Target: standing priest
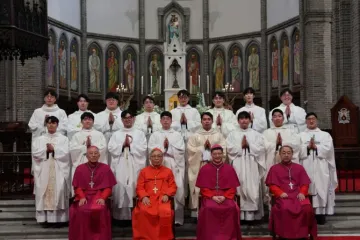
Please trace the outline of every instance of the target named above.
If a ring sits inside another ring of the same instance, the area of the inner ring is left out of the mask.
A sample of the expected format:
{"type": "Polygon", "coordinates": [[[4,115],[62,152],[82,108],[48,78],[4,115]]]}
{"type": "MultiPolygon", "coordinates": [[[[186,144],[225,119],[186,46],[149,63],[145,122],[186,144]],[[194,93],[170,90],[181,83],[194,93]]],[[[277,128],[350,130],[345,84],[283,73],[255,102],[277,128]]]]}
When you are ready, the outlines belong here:
{"type": "Polygon", "coordinates": [[[319,224],[325,224],[325,215],[334,215],[335,197],[335,190],[337,187],[338,183],[334,151],[333,140],[330,134],[319,129],[317,125],[317,115],[313,112],[306,114],[306,119],[307,129],[300,134],[302,145],[302,152],[305,153],[305,157],[300,161],[312,181],[309,188],[309,193],[312,197],[312,203],[315,210],[316,216],[319,224]]]}
{"type": "Polygon", "coordinates": [[[122,128],[123,128],[123,124],[121,120],[121,111],[119,107],[118,108],[118,103],[119,99],[117,94],[113,92],[108,92],[106,95],[106,109],[96,115],[96,120],[94,124],[94,128],[99,131],[103,133],[108,143],[113,133],[114,132],[122,128]]]}
{"type": "Polygon", "coordinates": [[[91,146],[96,146],[100,153],[99,162],[106,164],[108,164],[107,149],[107,145],[106,140],[103,134],[93,128],[94,120],[94,115],[90,112],[84,112],[81,116],[81,121],[82,129],[74,135],[70,142],[70,151],[72,163],[72,176],[73,176],[77,167],[82,164],[87,162],[86,156],[87,148],[91,146]]]}
{"type": "Polygon", "coordinates": [[[70,163],[68,147],[68,138],[57,132],[59,121],[54,115],[46,118],[47,133],[35,139],[32,143],[33,169],[34,173],[35,186],[34,186],[36,210],[36,216],[37,222],[51,224],[68,222],[69,193],[70,189],[69,174],[70,176],[70,163]]]}
{"type": "Polygon", "coordinates": [[[154,102],[155,102],[154,98],[150,96],[146,96],[143,100],[143,104],[144,112],[136,116],[135,125],[135,127],[144,132],[144,133],[148,138],[153,133],[161,129],[160,119],[160,115],[156,112],[154,110],[154,102]]]}
{"type": "Polygon", "coordinates": [[[88,96],[84,94],[80,94],[77,98],[77,105],[79,110],[69,115],[68,118],[67,135],[70,141],[73,136],[76,133],[82,130],[81,115],[86,112],[89,112],[93,114],[89,109],[88,111],[89,100],[88,96]]]}
{"type": "MultiPolygon", "coordinates": [[[[213,119],[213,115],[208,112],[204,112],[201,116],[201,120],[202,128],[198,130],[195,134],[190,137],[187,144],[188,156],[188,163],[189,167],[188,172],[189,182],[190,196],[189,207],[192,211],[191,213],[192,217],[196,217],[196,211],[198,207],[198,200],[200,189],[195,186],[196,181],[200,168],[206,164],[211,161],[211,155],[210,150],[212,145],[216,144],[220,144],[225,150],[226,148],[226,143],[225,139],[221,133],[216,129],[212,129],[213,119]]],[[[223,159],[225,162],[226,155],[226,151],[223,151],[223,159]]]]}
{"type": "Polygon", "coordinates": [[[266,170],[265,155],[265,145],[263,136],[259,133],[249,127],[251,116],[248,112],[244,111],[238,114],[238,119],[240,128],[230,133],[226,140],[227,150],[230,162],[235,169],[241,185],[237,190],[238,195],[240,196],[241,210],[241,220],[252,221],[257,220],[261,220],[264,215],[263,206],[263,199],[261,185],[266,170]]]}
{"type": "Polygon", "coordinates": [[[127,110],[126,110],[121,113],[121,117],[124,127],[114,133],[109,142],[108,147],[109,152],[111,155],[111,167],[115,174],[117,184],[113,190],[113,217],[117,220],[131,220],[131,215],[130,208],[133,208],[133,201],[136,183],[140,170],[145,167],[146,163],[147,147],[147,141],[144,133],[134,127],[135,115],[127,110]]]}
{"type": "Polygon", "coordinates": [[[161,119],[162,129],[152,134],[149,140],[148,144],[148,148],[151,149],[157,148],[162,150],[164,159],[163,165],[171,169],[175,177],[176,184],[177,186],[177,190],[174,203],[175,203],[175,224],[180,224],[181,226],[184,222],[185,191],[184,185],[185,169],[185,146],[180,133],[172,129],[171,128],[172,116],[170,112],[166,111],[161,113],[161,119]]]}
{"type": "Polygon", "coordinates": [[[222,133],[225,139],[228,135],[228,134],[236,128],[237,122],[235,116],[233,112],[229,110],[224,108],[225,98],[225,94],[222,92],[215,92],[215,94],[213,98],[213,101],[214,107],[207,112],[209,112],[213,115],[214,119],[213,124],[213,128],[219,129],[217,130],[222,133]]]}

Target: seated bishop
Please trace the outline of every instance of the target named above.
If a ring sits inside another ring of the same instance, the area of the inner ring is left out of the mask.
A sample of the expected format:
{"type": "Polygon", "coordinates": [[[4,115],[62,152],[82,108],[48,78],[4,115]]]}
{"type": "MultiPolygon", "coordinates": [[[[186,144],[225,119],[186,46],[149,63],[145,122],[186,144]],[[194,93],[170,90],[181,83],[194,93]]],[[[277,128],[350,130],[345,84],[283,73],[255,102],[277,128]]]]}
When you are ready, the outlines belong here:
{"type": "Polygon", "coordinates": [[[224,108],[225,98],[225,94],[222,92],[215,92],[215,94],[213,98],[213,103],[214,107],[208,110],[213,116],[214,118],[213,125],[212,127],[216,129],[221,133],[223,134],[224,138],[226,138],[230,132],[236,129],[237,123],[234,113],[230,110],[224,108]]]}
{"type": "Polygon", "coordinates": [[[111,156],[111,167],[116,177],[117,184],[114,188],[113,199],[113,217],[117,220],[131,220],[131,209],[133,206],[133,201],[136,183],[140,170],[146,166],[147,144],[146,137],[144,133],[134,127],[135,116],[131,111],[126,110],[121,113],[121,117],[124,127],[120,130],[114,133],[111,138],[108,145],[108,149],[111,156]]]}
{"type": "Polygon", "coordinates": [[[272,195],[273,195],[273,199],[269,223],[269,229],[274,233],[281,238],[290,239],[308,239],[310,234],[315,240],[317,236],[317,225],[314,214],[314,211],[308,197],[308,191],[311,181],[304,168],[299,164],[291,162],[293,151],[291,146],[283,145],[280,150],[280,154],[281,162],[271,167],[266,178],[266,184],[269,188],[272,195]]]}
{"type": "Polygon", "coordinates": [[[223,159],[225,162],[226,154],[226,141],[222,134],[216,129],[212,128],[213,120],[213,115],[208,112],[204,112],[201,116],[201,120],[202,128],[198,130],[195,134],[190,137],[187,144],[188,160],[188,164],[189,168],[188,172],[189,186],[190,191],[189,196],[190,196],[189,207],[192,211],[191,214],[192,218],[197,216],[198,199],[200,190],[195,185],[196,181],[200,168],[210,162],[211,158],[210,149],[212,145],[216,144],[220,144],[224,150],[223,155],[223,159]]]}
{"type": "Polygon", "coordinates": [[[112,92],[108,92],[106,95],[106,109],[96,115],[96,119],[94,124],[94,128],[99,131],[103,133],[107,141],[108,142],[114,132],[122,128],[123,128],[123,124],[121,120],[121,112],[122,112],[118,106],[118,103],[119,99],[117,93],[112,92]]]}
{"type": "Polygon", "coordinates": [[[251,117],[251,121],[250,128],[260,133],[263,133],[267,128],[267,121],[266,116],[265,109],[254,104],[255,91],[252,87],[247,87],[243,92],[244,99],[246,104],[236,112],[236,118],[240,112],[245,111],[249,113],[251,117]]]}
{"type": "Polygon", "coordinates": [[[133,211],[133,219],[132,223],[133,227],[133,240],[170,240],[175,238],[172,229],[174,213],[171,207],[171,203],[170,198],[175,196],[177,188],[174,176],[170,169],[162,165],[163,161],[163,153],[161,149],[155,148],[150,152],[150,166],[142,169],[139,175],[136,188],[137,202],[135,209],[133,211]]]}
{"type": "Polygon", "coordinates": [[[293,98],[293,94],[291,90],[288,88],[282,90],[280,94],[280,98],[282,102],[279,106],[270,111],[269,116],[270,127],[274,126],[272,121],[272,114],[273,110],[278,109],[279,109],[285,114],[284,119],[284,127],[288,128],[293,134],[297,134],[305,130],[306,127],[305,120],[306,113],[304,109],[300,107],[293,104],[292,102],[293,98]]]}
{"type": "Polygon", "coordinates": [[[81,115],[86,112],[89,112],[93,114],[90,110],[88,110],[89,101],[89,97],[88,96],[84,94],[80,94],[77,98],[77,105],[79,110],[69,115],[68,118],[67,135],[70,141],[74,134],[82,130],[81,115]]]}
{"type": "Polygon", "coordinates": [[[70,188],[69,180],[70,170],[70,163],[68,145],[68,138],[57,132],[57,128],[59,124],[59,121],[54,115],[46,118],[47,133],[35,139],[32,143],[32,147],[33,165],[35,185],[34,187],[36,211],[36,218],[37,222],[47,225],[61,224],[68,221],[69,194],[70,188]]]}
{"type": "Polygon", "coordinates": [[[103,134],[93,128],[94,120],[94,115],[89,112],[85,112],[80,116],[81,121],[82,129],[74,135],[70,142],[70,150],[72,166],[72,179],[77,167],[82,164],[88,162],[86,156],[87,148],[91,146],[96,146],[100,152],[100,157],[98,161],[105,164],[108,164],[107,151],[107,145],[106,140],[103,134]]]}
{"type": "Polygon", "coordinates": [[[84,163],[77,167],[72,184],[75,192],[75,199],[70,208],[69,240],[111,240],[112,238],[110,204],[108,200],[112,193],[112,187],[117,184],[114,175],[108,165],[98,162],[100,156],[100,152],[98,148],[94,146],[90,146],[87,150],[87,156],[88,162],[84,163]]]}
{"type": "Polygon", "coordinates": [[[264,176],[266,171],[265,156],[265,147],[263,135],[249,127],[251,119],[251,116],[248,112],[244,111],[238,114],[238,119],[240,128],[230,133],[226,139],[227,151],[230,162],[234,168],[242,186],[237,189],[237,192],[241,200],[241,220],[251,221],[260,220],[264,216],[263,203],[263,196],[259,187],[262,183],[262,179],[264,176]]]}
{"type": "Polygon", "coordinates": [[[184,180],[185,174],[185,145],[180,133],[175,131],[171,127],[172,117],[171,112],[165,111],[161,113],[161,119],[162,129],[152,134],[149,140],[148,147],[149,149],[160,148],[164,153],[164,161],[163,165],[171,169],[175,177],[177,187],[177,191],[174,202],[175,206],[175,224],[179,224],[182,225],[184,221],[185,192],[185,184],[184,180]]]}
{"type": "Polygon", "coordinates": [[[232,166],[223,162],[223,147],[217,144],[212,146],[211,151],[211,163],[208,164],[201,168],[195,185],[200,188],[201,200],[201,205],[199,211],[197,230],[197,239],[216,240],[224,239],[229,240],[241,240],[240,221],[240,210],[234,199],[236,192],[236,188],[240,186],[240,183],[237,174],[232,166]]]}
{"type": "Polygon", "coordinates": [[[135,125],[136,128],[144,132],[148,139],[149,138],[151,134],[161,129],[160,118],[160,114],[154,111],[155,101],[151,96],[146,96],[143,100],[143,104],[144,112],[136,116],[135,125]]]}

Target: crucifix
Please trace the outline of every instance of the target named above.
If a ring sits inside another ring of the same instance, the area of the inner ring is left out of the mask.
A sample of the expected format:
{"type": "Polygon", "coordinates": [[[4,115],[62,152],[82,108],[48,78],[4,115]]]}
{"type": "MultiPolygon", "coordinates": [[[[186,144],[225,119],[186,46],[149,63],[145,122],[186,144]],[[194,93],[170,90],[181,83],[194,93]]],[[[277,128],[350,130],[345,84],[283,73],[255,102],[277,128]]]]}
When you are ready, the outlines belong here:
{"type": "Polygon", "coordinates": [[[151,190],[153,190],[155,194],[156,194],[158,190],[156,186],[151,190]]]}
{"type": "Polygon", "coordinates": [[[290,189],[293,189],[293,185],[295,185],[291,182],[289,183],[290,189]]]}
{"type": "Polygon", "coordinates": [[[91,182],[89,184],[92,189],[94,185],[94,183],[91,179],[91,182]]]}

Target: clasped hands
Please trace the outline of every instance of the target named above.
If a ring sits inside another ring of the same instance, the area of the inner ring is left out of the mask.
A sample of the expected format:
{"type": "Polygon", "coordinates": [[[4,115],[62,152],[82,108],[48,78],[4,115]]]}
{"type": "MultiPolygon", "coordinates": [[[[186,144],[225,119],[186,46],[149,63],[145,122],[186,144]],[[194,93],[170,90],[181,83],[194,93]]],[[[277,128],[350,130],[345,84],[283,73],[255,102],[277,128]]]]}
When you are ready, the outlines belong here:
{"type": "Polygon", "coordinates": [[[211,146],[211,145],[208,139],[207,139],[204,144],[204,149],[206,150],[210,150],[211,146]]]}
{"type": "Polygon", "coordinates": [[[126,134],[125,140],[123,144],[123,146],[124,148],[129,147],[130,149],[130,135],[126,134]]]}
{"type": "Polygon", "coordinates": [[[181,117],[180,122],[182,125],[187,124],[187,119],[184,113],[182,113],[181,117]]]}
{"type": "Polygon", "coordinates": [[[316,144],[315,143],[314,138],[311,138],[310,143],[309,141],[308,149],[316,150],[317,148],[316,144]]]}
{"type": "MultiPolygon", "coordinates": [[[[146,206],[150,206],[151,204],[150,199],[149,197],[145,197],[142,199],[142,203],[146,206]]],[[[169,197],[167,195],[163,195],[162,199],[160,200],[164,203],[167,203],[169,201],[169,197]]]]}
{"type": "MultiPolygon", "coordinates": [[[[300,192],[297,196],[297,198],[301,201],[305,200],[305,195],[301,193],[300,192]]],[[[288,198],[288,197],[287,193],[283,192],[280,196],[280,198],[285,199],[283,198],[288,198]]]]}
{"type": "Polygon", "coordinates": [[[46,145],[47,151],[48,153],[53,152],[54,152],[54,146],[52,144],[48,143],[46,145]]]}
{"type": "Polygon", "coordinates": [[[213,196],[212,199],[213,200],[217,203],[220,204],[224,202],[226,198],[223,196],[213,196]]]}
{"type": "MultiPolygon", "coordinates": [[[[96,200],[96,204],[101,205],[105,205],[105,200],[101,198],[100,198],[96,200]]],[[[87,202],[86,198],[82,198],[81,200],[80,198],[79,205],[80,206],[82,206],[86,204],[87,202]]]]}
{"type": "Polygon", "coordinates": [[[249,148],[249,145],[247,141],[246,136],[244,136],[242,140],[242,149],[246,149],[249,148]]]}
{"type": "Polygon", "coordinates": [[[111,126],[113,124],[115,120],[113,113],[112,115],[112,111],[111,113],[110,111],[108,121],[111,126]]]}
{"type": "Polygon", "coordinates": [[[216,121],[216,125],[219,126],[223,125],[222,124],[222,119],[220,115],[220,113],[217,117],[216,121]]]}

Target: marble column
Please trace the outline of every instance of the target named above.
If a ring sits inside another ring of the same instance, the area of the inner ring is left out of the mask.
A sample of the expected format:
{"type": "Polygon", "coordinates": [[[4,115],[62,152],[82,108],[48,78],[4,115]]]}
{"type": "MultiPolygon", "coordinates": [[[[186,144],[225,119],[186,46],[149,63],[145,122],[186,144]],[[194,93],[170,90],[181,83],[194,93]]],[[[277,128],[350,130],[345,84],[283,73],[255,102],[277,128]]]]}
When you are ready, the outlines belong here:
{"type": "Polygon", "coordinates": [[[87,94],[88,92],[89,85],[88,74],[88,59],[87,38],[87,9],[86,4],[87,6],[87,1],[85,0],[81,0],[80,6],[81,22],[81,33],[82,31],[81,40],[81,68],[80,73],[79,86],[80,92],[87,94]]]}

